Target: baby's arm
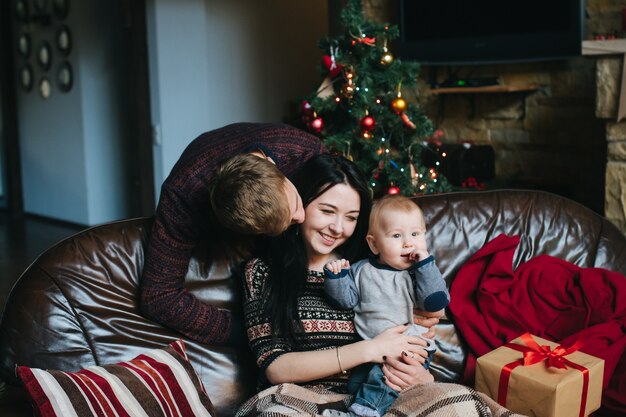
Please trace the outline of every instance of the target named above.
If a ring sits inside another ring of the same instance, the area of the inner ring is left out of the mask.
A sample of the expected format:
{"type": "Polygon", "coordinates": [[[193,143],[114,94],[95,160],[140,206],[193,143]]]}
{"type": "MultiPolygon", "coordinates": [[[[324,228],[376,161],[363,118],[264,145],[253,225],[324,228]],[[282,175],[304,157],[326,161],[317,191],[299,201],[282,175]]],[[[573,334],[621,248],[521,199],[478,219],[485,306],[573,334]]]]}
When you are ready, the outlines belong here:
{"type": "Polygon", "coordinates": [[[436,263],[434,257],[428,255],[428,257],[416,263],[409,271],[414,285],[417,304],[416,308],[429,312],[435,312],[444,309],[450,303],[450,296],[446,284],[436,263]]]}
{"type": "Polygon", "coordinates": [[[355,307],[359,301],[356,287],[351,272],[349,261],[342,259],[327,263],[324,269],[325,274],[324,289],[328,297],[338,306],[345,309],[351,309],[355,307]]]}

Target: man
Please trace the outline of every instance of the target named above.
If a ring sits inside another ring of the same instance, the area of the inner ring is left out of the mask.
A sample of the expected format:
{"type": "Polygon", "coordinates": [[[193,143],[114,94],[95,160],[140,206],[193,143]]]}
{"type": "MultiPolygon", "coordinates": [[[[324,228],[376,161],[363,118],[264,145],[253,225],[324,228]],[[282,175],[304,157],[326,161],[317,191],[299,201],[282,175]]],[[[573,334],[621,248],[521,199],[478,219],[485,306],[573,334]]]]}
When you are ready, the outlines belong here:
{"type": "Polygon", "coordinates": [[[202,134],[188,145],[163,184],[147,249],[143,273],[140,284],[141,310],[146,317],[176,330],[190,338],[206,344],[233,343],[238,336],[236,319],[229,312],[203,302],[184,289],[184,282],[192,254],[199,245],[207,245],[209,258],[236,261],[250,254],[254,246],[254,236],[280,234],[292,223],[301,223],[304,219],[304,211],[301,199],[289,178],[309,157],[325,152],[323,143],[316,136],[283,124],[236,123],[202,134]]]}

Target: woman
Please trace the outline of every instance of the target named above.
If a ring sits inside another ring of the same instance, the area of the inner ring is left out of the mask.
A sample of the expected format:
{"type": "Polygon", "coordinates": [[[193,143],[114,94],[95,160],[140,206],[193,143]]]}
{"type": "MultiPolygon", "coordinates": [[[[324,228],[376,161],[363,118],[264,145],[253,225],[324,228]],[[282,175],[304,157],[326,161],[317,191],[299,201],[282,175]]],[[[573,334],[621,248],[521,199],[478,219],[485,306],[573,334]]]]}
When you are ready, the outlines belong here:
{"type": "MultiPolygon", "coordinates": [[[[244,300],[244,315],[250,344],[260,368],[259,389],[278,384],[291,383],[315,388],[333,404],[317,406],[316,413],[325,408],[337,408],[332,392],[345,392],[349,370],[364,363],[384,363],[383,370],[388,386],[399,391],[420,382],[430,382],[434,378],[420,365],[428,354],[423,348],[426,344],[422,339],[401,334],[408,326],[397,326],[370,340],[359,340],[354,328],[352,311],[335,308],[328,303],[323,290],[323,266],[331,260],[343,258],[353,261],[366,257],[365,238],[371,204],[370,192],[361,174],[353,163],[342,157],[327,155],[319,155],[311,158],[293,180],[302,198],[305,209],[305,221],[301,224],[292,226],[283,235],[269,240],[266,257],[251,260],[245,267],[244,300]]],[[[258,412],[259,403],[251,399],[240,411],[243,416],[253,408],[258,412]]],[[[348,396],[339,396],[339,402],[345,402],[348,396]]],[[[305,390],[300,392],[304,396],[309,396],[305,390]]]]}

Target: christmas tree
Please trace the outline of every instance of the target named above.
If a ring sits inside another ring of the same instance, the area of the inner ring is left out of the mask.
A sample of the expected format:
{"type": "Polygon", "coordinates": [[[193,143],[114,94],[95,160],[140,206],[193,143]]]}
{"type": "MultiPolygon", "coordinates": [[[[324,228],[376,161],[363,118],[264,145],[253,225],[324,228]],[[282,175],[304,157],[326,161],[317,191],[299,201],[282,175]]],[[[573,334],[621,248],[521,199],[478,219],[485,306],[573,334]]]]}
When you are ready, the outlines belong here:
{"type": "Polygon", "coordinates": [[[339,17],[344,33],[336,37],[322,39],[318,44],[324,53],[321,69],[324,80],[316,91],[301,103],[302,119],[308,129],[320,136],[331,151],[339,152],[355,162],[369,178],[375,197],[388,193],[400,193],[407,195],[445,191],[450,189],[448,182],[434,167],[424,166],[421,162],[422,151],[426,148],[425,140],[433,135],[433,125],[416,102],[409,102],[401,95],[412,89],[417,97],[417,80],[419,73],[419,64],[415,62],[402,62],[394,57],[390,49],[391,42],[399,36],[398,27],[365,20],[360,0],[349,0],[339,17]]]}

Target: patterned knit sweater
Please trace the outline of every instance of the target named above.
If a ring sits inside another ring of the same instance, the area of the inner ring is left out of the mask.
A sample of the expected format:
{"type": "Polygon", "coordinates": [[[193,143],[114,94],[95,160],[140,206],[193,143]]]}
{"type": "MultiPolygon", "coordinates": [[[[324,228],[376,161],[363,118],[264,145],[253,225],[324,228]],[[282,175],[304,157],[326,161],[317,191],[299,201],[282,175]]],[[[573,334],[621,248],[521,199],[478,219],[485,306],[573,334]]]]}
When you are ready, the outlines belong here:
{"type": "MultiPolygon", "coordinates": [[[[270,320],[263,311],[263,291],[269,276],[269,267],[262,260],[253,259],[245,266],[243,300],[245,325],[250,346],[260,370],[259,374],[258,389],[264,389],[270,385],[265,376],[266,369],[274,360],[286,353],[296,351],[307,351],[327,349],[356,342],[360,339],[356,333],[353,321],[354,313],[350,310],[338,309],[330,305],[324,291],[324,276],[322,272],[310,271],[306,285],[298,299],[298,316],[302,322],[306,336],[304,343],[300,346],[296,347],[279,338],[273,341],[270,320]]],[[[307,386],[321,386],[333,389],[339,392],[344,392],[347,382],[348,375],[337,375],[303,384],[307,386]]]]}
{"type": "Polygon", "coordinates": [[[316,136],[283,124],[237,123],[201,135],[189,144],[163,184],[147,249],[140,291],[141,310],[144,315],[193,339],[206,344],[217,344],[233,342],[239,333],[232,331],[234,318],[230,312],[202,302],[184,289],[184,282],[193,250],[203,242],[220,239],[219,227],[212,219],[207,188],[210,178],[220,163],[238,154],[260,149],[275,162],[277,166],[288,177],[310,157],[324,152],[325,148],[316,136]]]}

